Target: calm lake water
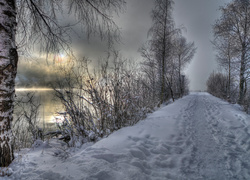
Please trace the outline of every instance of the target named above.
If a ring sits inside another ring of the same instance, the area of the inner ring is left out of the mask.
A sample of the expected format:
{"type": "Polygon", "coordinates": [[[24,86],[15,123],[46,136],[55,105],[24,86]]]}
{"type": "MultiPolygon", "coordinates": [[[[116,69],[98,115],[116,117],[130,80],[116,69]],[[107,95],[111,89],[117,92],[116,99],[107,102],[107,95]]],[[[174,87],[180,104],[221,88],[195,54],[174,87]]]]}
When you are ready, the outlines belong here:
{"type": "Polygon", "coordinates": [[[59,112],[63,109],[61,104],[60,101],[56,100],[53,95],[54,91],[52,89],[40,88],[42,89],[26,88],[17,88],[16,91],[16,96],[19,98],[25,98],[27,95],[27,93],[31,93],[29,94],[35,93],[35,98],[39,100],[41,105],[40,105],[38,117],[40,122],[40,125],[42,126],[45,124],[48,128],[48,126],[51,127],[55,126],[55,117],[57,116],[57,112],[59,112]]]}

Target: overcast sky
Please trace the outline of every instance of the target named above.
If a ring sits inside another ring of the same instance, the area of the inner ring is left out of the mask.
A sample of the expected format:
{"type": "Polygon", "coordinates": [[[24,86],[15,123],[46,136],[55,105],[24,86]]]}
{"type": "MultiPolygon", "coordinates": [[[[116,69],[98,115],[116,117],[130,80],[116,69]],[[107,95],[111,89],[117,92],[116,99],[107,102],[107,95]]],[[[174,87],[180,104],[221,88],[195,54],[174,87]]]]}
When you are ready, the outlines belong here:
{"type": "MultiPolygon", "coordinates": [[[[190,41],[194,41],[197,48],[197,52],[191,63],[187,67],[185,71],[186,75],[189,77],[191,90],[206,90],[206,81],[209,75],[212,71],[217,69],[217,64],[215,58],[215,53],[210,42],[213,38],[212,31],[212,25],[220,16],[219,7],[224,5],[231,0],[174,0],[174,10],[173,14],[177,27],[184,25],[188,31],[183,33],[186,38],[190,41]]],[[[122,28],[123,38],[124,44],[120,47],[123,49],[124,53],[134,59],[141,59],[140,55],[137,51],[140,46],[147,40],[147,32],[151,25],[151,19],[150,14],[153,7],[153,0],[127,0],[127,9],[126,13],[120,16],[118,23],[122,28]]]]}
{"type": "MultiPolygon", "coordinates": [[[[210,42],[213,38],[212,33],[212,25],[220,16],[219,6],[220,7],[231,1],[227,0],[173,0],[175,1],[173,14],[177,27],[184,25],[187,30],[183,35],[190,41],[194,41],[197,48],[197,52],[191,63],[186,68],[185,72],[190,81],[190,90],[206,90],[206,81],[210,73],[217,68],[215,57],[215,53],[210,42]]],[[[154,7],[153,0],[127,0],[126,12],[122,14],[119,17],[115,18],[116,23],[121,27],[122,37],[122,43],[116,48],[122,52],[125,57],[140,61],[142,59],[138,50],[147,40],[147,33],[152,24],[151,17],[150,17],[152,8],[154,7]]],[[[95,43],[86,44],[86,38],[82,40],[80,40],[74,45],[81,49],[79,50],[85,54],[83,55],[91,56],[91,54],[98,54],[99,47],[95,43]]],[[[26,69],[19,68],[19,72],[28,74],[28,70],[26,65],[22,65],[26,69]]],[[[50,76],[46,74],[47,79],[53,76],[53,71],[42,71],[47,73],[52,72],[50,76]]],[[[36,76],[34,72],[39,72],[33,69],[33,76],[36,76]]],[[[40,75],[44,80],[44,75],[40,75]]]]}

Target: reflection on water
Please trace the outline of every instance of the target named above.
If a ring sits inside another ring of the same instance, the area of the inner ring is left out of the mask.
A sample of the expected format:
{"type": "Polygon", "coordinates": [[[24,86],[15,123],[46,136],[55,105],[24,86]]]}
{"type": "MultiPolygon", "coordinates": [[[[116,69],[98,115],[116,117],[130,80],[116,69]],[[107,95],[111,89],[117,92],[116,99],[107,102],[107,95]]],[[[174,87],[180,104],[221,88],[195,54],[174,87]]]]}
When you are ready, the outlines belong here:
{"type": "Polygon", "coordinates": [[[44,124],[48,126],[53,126],[56,122],[56,118],[57,112],[62,111],[62,106],[59,100],[55,99],[55,98],[53,95],[54,92],[53,89],[45,88],[17,88],[16,91],[16,95],[18,98],[25,97],[27,93],[35,93],[35,97],[40,100],[39,116],[38,117],[40,120],[40,124],[42,125],[44,124]]]}
{"type": "Polygon", "coordinates": [[[54,90],[50,88],[16,88],[15,91],[18,92],[44,92],[42,91],[46,92],[47,90],[47,92],[52,91],[54,90]]]}

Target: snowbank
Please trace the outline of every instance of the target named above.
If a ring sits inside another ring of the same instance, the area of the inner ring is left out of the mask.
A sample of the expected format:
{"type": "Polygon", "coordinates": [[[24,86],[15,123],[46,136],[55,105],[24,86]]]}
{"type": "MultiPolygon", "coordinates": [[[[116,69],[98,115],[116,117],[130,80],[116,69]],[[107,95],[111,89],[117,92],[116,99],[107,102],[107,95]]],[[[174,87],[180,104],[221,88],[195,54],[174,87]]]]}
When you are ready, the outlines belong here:
{"type": "Polygon", "coordinates": [[[111,180],[134,179],[138,180],[159,179],[250,179],[250,116],[239,110],[235,107],[226,102],[212,96],[206,93],[193,93],[167,106],[162,108],[148,116],[147,119],[138,123],[134,126],[121,129],[115,132],[108,137],[94,144],[86,144],[79,149],[67,149],[66,145],[56,141],[42,143],[38,142],[37,146],[29,150],[25,150],[19,154],[11,166],[13,173],[10,177],[0,178],[5,180],[14,179],[36,180],[45,179],[52,180],[57,179],[74,180],[82,179],[93,180],[97,179],[104,180],[111,180]]]}

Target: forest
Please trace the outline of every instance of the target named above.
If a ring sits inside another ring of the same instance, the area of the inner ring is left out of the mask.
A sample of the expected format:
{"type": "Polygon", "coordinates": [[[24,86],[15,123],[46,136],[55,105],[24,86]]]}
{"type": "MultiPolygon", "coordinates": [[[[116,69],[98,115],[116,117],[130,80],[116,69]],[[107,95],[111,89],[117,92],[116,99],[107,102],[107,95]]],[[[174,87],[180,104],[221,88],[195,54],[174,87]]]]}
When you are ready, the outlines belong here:
{"type": "Polygon", "coordinates": [[[250,93],[249,88],[250,80],[250,71],[249,73],[250,65],[249,52],[250,48],[249,33],[250,33],[249,26],[249,1],[235,1],[219,9],[222,13],[221,17],[216,22],[213,26],[214,38],[212,42],[217,52],[217,59],[218,63],[222,70],[221,74],[215,72],[211,74],[207,82],[208,92],[216,96],[224,99],[234,103],[237,103],[244,106],[245,111],[250,112],[250,93]]]}

